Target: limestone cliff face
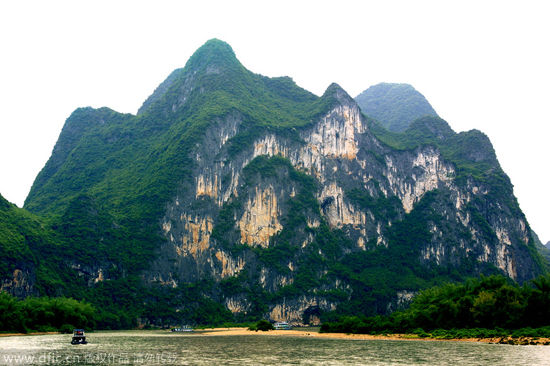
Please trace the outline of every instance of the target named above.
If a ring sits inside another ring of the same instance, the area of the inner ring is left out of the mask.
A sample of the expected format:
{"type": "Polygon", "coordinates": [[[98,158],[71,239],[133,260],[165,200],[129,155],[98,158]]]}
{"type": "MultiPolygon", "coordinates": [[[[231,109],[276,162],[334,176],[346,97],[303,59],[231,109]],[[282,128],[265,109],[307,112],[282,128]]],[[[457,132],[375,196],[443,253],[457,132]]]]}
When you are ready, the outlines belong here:
{"type": "Polygon", "coordinates": [[[452,164],[445,164],[442,160],[438,152],[432,148],[428,148],[423,151],[418,151],[413,156],[409,156],[404,159],[394,159],[390,156],[386,156],[386,167],[385,174],[387,178],[391,192],[402,201],[404,212],[409,213],[426,192],[438,189],[441,185],[450,188],[454,171],[452,164]],[[401,172],[406,169],[412,173],[410,176],[404,176],[401,172]]]}
{"type": "Polygon", "coordinates": [[[10,293],[15,296],[21,297],[36,294],[36,290],[34,288],[35,278],[35,274],[28,270],[24,271],[18,268],[13,271],[11,278],[5,278],[0,281],[0,291],[10,293]]]}
{"type": "Polygon", "coordinates": [[[357,135],[365,132],[366,128],[362,121],[358,108],[352,105],[342,105],[335,108],[327,115],[322,118],[313,130],[303,136],[308,145],[307,149],[314,155],[331,158],[343,158],[351,160],[355,159],[359,149],[357,135]]]}
{"type": "MultiPolygon", "coordinates": [[[[532,277],[536,270],[523,256],[527,253],[529,231],[523,217],[504,209],[506,202],[489,200],[490,188],[470,177],[466,183],[457,181],[456,165],[444,159],[437,147],[426,145],[410,150],[397,151],[383,145],[369,130],[368,123],[355,103],[340,89],[336,90],[337,105],[311,125],[299,131],[300,141],[267,131],[239,153],[230,157],[228,151],[233,138],[242,131],[242,116],[236,113],[218,121],[206,131],[206,138],[193,152],[195,163],[193,185],[183,183],[177,195],[167,205],[164,217],[160,223],[165,240],[145,279],[174,287],[206,277],[219,281],[243,275],[248,284],[255,283],[263,290],[277,293],[295,284],[297,274],[304,269],[300,254],[307,251],[321,225],[342,232],[351,242],[346,252],[369,251],[390,245],[388,234],[393,224],[407,218],[428,193],[438,196],[429,206],[437,215],[423,224],[429,232],[430,239],[421,243],[415,261],[437,266],[459,266],[466,261],[494,266],[513,279],[522,280],[532,277]],[[290,169],[314,178],[318,185],[313,193],[319,211],[303,210],[307,224],[296,228],[293,235],[287,236],[284,231],[293,225],[289,218],[292,204],[305,188],[291,178],[290,169]],[[269,174],[247,172],[247,167],[260,157],[282,157],[290,163],[291,168],[277,168],[269,174]],[[261,259],[252,249],[267,251],[278,246],[282,242],[297,248],[294,255],[276,265],[261,259]],[[370,199],[394,203],[392,214],[381,214],[380,208],[357,199],[357,192],[370,199]]],[[[350,291],[350,286],[338,278],[332,278],[300,295],[275,297],[269,304],[266,315],[273,320],[317,324],[321,312],[334,310],[339,302],[323,294],[330,290],[350,291]]],[[[221,300],[234,314],[250,311],[251,304],[247,294],[223,295],[221,300]]],[[[410,300],[413,292],[404,287],[386,307],[390,309],[410,300]]],[[[328,279],[326,271],[317,272],[314,276],[328,279]]]]}
{"type": "Polygon", "coordinates": [[[268,247],[270,238],[281,230],[282,227],[278,219],[279,213],[276,196],[272,186],[268,186],[263,189],[257,186],[254,197],[250,198],[244,208],[243,215],[238,223],[241,236],[240,244],[246,244],[250,246],[258,245],[264,247],[268,247]]]}
{"type": "Polygon", "coordinates": [[[332,311],[336,309],[336,304],[329,301],[323,298],[304,296],[300,296],[300,297],[286,301],[286,299],[274,306],[269,313],[269,318],[275,321],[280,322],[286,321],[292,324],[302,324],[319,325],[321,324],[320,317],[321,311],[332,311]]]}

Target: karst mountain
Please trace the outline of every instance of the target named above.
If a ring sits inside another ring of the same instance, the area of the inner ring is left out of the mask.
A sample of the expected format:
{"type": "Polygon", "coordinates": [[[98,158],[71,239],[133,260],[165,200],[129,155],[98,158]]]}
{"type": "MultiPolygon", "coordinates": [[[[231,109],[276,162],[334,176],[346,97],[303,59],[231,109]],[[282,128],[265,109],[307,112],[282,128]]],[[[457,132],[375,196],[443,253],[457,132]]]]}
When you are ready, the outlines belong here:
{"type": "Polygon", "coordinates": [[[68,117],[49,159],[32,186],[22,210],[0,198],[2,289],[19,296],[34,295],[68,296],[89,301],[101,311],[101,325],[115,327],[149,324],[217,323],[265,318],[297,324],[312,324],[344,314],[383,314],[405,305],[417,291],[433,285],[483,274],[501,273],[521,283],[546,271],[546,264],[538,252],[531,229],[513,193],[512,183],[500,166],[489,138],[478,130],[457,133],[435,113],[427,101],[410,86],[384,84],[353,99],[337,84],[330,85],[321,97],[304,90],[287,77],[269,78],[246,70],[228,44],[214,38],[198,49],[182,68],[171,73],[146,100],[136,115],[119,113],[108,108],[79,108],[68,117]],[[409,93],[405,103],[395,93],[409,93]]]}

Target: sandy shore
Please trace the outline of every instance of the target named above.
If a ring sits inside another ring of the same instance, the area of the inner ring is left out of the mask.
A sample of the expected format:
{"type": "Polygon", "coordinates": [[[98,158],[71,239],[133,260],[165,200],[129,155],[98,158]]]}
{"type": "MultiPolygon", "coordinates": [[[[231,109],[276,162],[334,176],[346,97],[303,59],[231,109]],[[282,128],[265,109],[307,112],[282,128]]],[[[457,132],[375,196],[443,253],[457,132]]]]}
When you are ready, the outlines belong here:
{"type": "MultiPolygon", "coordinates": [[[[252,335],[256,334],[260,335],[271,336],[316,337],[314,338],[338,339],[361,340],[389,340],[412,341],[455,341],[472,342],[495,343],[507,343],[511,338],[504,337],[490,338],[474,338],[454,339],[422,338],[415,335],[407,334],[395,334],[381,335],[359,334],[333,333],[319,333],[317,329],[311,330],[303,329],[281,330],[274,330],[265,332],[261,331],[251,331],[246,328],[215,328],[211,329],[199,330],[194,331],[195,334],[205,336],[236,335],[252,335]]],[[[550,344],[550,338],[539,338],[524,337],[513,340],[514,344],[550,344]]]]}
{"type": "MultiPolygon", "coordinates": [[[[550,338],[537,338],[527,337],[515,338],[507,337],[485,338],[464,338],[458,339],[422,338],[415,335],[407,334],[393,334],[381,335],[359,334],[333,333],[319,333],[319,328],[297,328],[290,330],[252,331],[247,328],[241,327],[239,328],[217,328],[197,329],[190,333],[185,332],[179,333],[173,333],[167,330],[161,330],[151,331],[145,330],[123,331],[114,331],[122,336],[127,332],[131,332],[137,334],[141,332],[151,332],[150,336],[184,335],[203,336],[207,337],[216,336],[237,336],[258,335],[272,337],[306,337],[330,339],[363,340],[387,340],[410,341],[451,341],[472,342],[491,343],[531,345],[550,345],[550,338]]],[[[37,332],[28,334],[18,333],[0,333],[0,337],[15,336],[25,336],[42,335],[61,334],[58,332],[37,332]]]]}

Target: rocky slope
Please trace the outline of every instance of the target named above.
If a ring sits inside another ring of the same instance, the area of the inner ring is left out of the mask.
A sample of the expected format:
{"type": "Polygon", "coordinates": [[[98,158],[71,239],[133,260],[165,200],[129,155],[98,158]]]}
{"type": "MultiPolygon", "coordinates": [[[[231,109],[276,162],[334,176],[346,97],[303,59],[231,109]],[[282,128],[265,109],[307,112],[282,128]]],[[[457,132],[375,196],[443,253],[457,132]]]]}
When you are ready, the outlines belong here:
{"type": "Polygon", "coordinates": [[[383,313],[406,304],[417,290],[430,285],[482,273],[502,273],[522,283],[543,271],[527,222],[514,197],[511,184],[500,167],[488,138],[477,131],[457,134],[442,120],[434,116],[417,120],[402,134],[389,132],[361,113],[358,104],[340,87],[333,83],[320,98],[298,87],[288,78],[268,78],[248,72],[238,61],[229,45],[214,39],[199,49],[182,69],[175,70],[144,103],[137,116],[120,114],[108,109],[79,109],[67,120],[48,163],[37,178],[24,206],[30,211],[48,216],[52,228],[62,238],[59,276],[44,279],[45,286],[68,295],[86,297],[107,309],[128,308],[144,323],[164,324],[185,321],[207,322],[204,308],[220,314],[224,321],[260,318],[317,324],[321,318],[350,313],[383,313]]]}
{"type": "Polygon", "coordinates": [[[391,131],[402,132],[406,130],[415,119],[426,116],[437,116],[436,112],[424,96],[408,84],[385,83],[381,83],[370,87],[358,95],[355,99],[362,111],[367,115],[375,119],[385,127],[391,131]]]}

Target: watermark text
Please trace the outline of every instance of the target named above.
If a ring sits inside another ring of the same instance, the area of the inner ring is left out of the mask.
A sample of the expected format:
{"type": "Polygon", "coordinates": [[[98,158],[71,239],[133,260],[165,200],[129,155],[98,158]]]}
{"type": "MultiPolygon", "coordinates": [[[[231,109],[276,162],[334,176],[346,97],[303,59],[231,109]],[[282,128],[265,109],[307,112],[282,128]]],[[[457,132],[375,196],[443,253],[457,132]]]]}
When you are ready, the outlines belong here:
{"type": "Polygon", "coordinates": [[[2,354],[0,360],[0,364],[5,365],[60,365],[83,364],[110,365],[138,364],[147,365],[162,365],[175,363],[177,359],[176,353],[167,352],[157,353],[132,353],[100,352],[91,352],[79,354],[61,354],[54,352],[36,354],[2,354]]]}

